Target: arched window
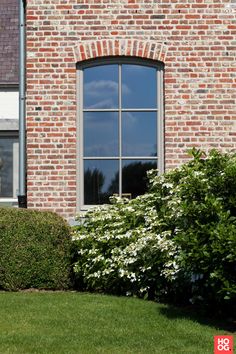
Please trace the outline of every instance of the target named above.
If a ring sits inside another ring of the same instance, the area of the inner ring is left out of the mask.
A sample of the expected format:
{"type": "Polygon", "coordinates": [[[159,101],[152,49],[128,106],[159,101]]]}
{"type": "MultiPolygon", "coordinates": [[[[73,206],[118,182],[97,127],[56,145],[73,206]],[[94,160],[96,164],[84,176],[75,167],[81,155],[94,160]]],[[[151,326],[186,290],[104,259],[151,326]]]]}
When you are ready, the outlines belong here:
{"type": "Polygon", "coordinates": [[[108,203],[111,195],[125,196],[129,198],[133,198],[144,193],[147,189],[147,182],[146,171],[155,168],[162,170],[163,139],[162,116],[162,66],[156,65],[154,61],[109,58],[109,60],[98,60],[92,61],[78,67],[79,92],[78,96],[79,106],[78,146],[79,152],[79,204],[81,209],[98,204],[108,203]]]}

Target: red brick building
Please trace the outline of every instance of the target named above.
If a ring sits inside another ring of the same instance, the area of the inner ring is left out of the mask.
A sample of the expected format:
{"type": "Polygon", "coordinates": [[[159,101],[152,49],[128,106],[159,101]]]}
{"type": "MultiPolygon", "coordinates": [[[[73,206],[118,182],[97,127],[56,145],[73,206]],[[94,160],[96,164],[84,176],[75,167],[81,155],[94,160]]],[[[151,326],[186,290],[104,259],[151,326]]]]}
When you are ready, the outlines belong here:
{"type": "Polygon", "coordinates": [[[75,1],[71,0],[28,0],[26,8],[27,64],[26,118],[27,122],[27,202],[29,208],[53,210],[67,217],[73,217],[77,211],[91,205],[104,202],[109,194],[125,194],[132,197],[139,193],[138,187],[133,187],[136,180],[140,186],[143,171],[155,165],[162,170],[171,168],[186,161],[186,150],[194,146],[207,150],[215,148],[225,151],[236,151],[236,3],[232,0],[184,0],[180,2],[168,0],[155,1],[151,0],[100,0],[75,1]]]}

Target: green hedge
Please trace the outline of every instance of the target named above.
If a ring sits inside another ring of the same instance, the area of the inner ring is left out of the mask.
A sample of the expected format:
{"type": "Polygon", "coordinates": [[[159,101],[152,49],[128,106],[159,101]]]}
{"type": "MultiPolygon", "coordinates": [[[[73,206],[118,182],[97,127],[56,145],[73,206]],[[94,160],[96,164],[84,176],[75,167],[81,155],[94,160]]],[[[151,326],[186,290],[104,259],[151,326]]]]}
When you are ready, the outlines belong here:
{"type": "Polygon", "coordinates": [[[67,289],[70,285],[71,242],[70,229],[65,220],[56,214],[51,212],[43,212],[32,210],[9,208],[0,208],[0,288],[7,290],[14,290],[31,288],[44,289],[67,289]]]}

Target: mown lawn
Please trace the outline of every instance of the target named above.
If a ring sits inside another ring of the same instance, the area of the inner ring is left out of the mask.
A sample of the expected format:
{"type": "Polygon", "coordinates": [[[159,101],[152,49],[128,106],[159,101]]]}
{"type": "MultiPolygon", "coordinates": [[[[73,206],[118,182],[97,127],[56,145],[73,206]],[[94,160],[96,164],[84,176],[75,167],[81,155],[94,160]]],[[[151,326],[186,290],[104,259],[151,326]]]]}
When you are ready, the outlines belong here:
{"type": "Polygon", "coordinates": [[[220,329],[208,324],[200,323],[179,310],[155,303],[132,298],[126,298],[71,292],[39,292],[29,293],[25,292],[15,293],[0,292],[0,354],[23,354],[33,353],[54,354],[69,354],[73,353],[80,354],[100,353],[119,354],[139,354],[163,353],[170,354],[181,353],[185,354],[196,353],[202,354],[213,353],[213,336],[219,334],[228,334],[227,330],[220,329]]]}

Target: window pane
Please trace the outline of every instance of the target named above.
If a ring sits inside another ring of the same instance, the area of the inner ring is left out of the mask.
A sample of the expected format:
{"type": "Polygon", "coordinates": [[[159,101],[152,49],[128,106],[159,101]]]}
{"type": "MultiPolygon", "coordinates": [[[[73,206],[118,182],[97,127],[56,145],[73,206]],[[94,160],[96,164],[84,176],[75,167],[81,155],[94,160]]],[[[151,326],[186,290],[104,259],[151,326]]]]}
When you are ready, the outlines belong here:
{"type": "Polygon", "coordinates": [[[122,194],[124,193],[131,198],[134,198],[145,193],[147,190],[148,180],[147,175],[147,171],[151,169],[157,169],[157,160],[122,160],[122,194]]]}
{"type": "Polygon", "coordinates": [[[98,204],[109,203],[109,197],[115,193],[117,194],[119,190],[118,183],[119,183],[118,160],[84,160],[84,203],[88,205],[93,205],[98,204]]]}
{"type": "Polygon", "coordinates": [[[118,65],[103,65],[84,69],[84,108],[99,109],[118,108],[118,65]]]}
{"type": "Polygon", "coordinates": [[[156,112],[123,112],[122,117],[122,156],[157,156],[157,123],[156,112]]]}
{"type": "Polygon", "coordinates": [[[11,198],[16,193],[13,189],[14,181],[15,178],[16,180],[16,176],[13,175],[15,174],[19,171],[14,171],[14,146],[16,146],[17,142],[17,138],[1,137],[0,138],[0,197],[6,197],[11,198]]]}
{"type": "Polygon", "coordinates": [[[118,156],[118,113],[110,112],[84,112],[84,157],[99,157],[118,156]]]}
{"type": "Polygon", "coordinates": [[[122,108],[157,108],[157,102],[156,95],[157,97],[156,69],[139,65],[130,65],[126,64],[122,66],[122,108]]]}

